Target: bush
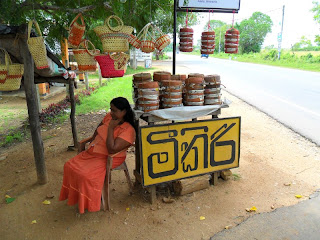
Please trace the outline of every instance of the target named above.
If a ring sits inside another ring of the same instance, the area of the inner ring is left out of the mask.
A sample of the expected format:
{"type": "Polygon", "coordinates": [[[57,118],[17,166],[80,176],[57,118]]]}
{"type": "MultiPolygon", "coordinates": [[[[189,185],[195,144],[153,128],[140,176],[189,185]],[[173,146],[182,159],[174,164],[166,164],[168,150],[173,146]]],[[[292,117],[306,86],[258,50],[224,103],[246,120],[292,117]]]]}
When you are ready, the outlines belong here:
{"type": "MultiPolygon", "coordinates": [[[[71,104],[71,100],[69,96],[68,95],[65,99],[57,103],[53,103],[48,106],[48,107],[44,109],[43,108],[41,113],[39,115],[39,121],[46,124],[53,121],[58,117],[64,115],[65,111],[65,110],[69,108],[71,104]]],[[[89,90],[83,90],[74,96],[76,104],[80,105],[81,104],[81,100],[87,96],[89,96],[97,89],[94,87],[90,87],[89,90]]]]}

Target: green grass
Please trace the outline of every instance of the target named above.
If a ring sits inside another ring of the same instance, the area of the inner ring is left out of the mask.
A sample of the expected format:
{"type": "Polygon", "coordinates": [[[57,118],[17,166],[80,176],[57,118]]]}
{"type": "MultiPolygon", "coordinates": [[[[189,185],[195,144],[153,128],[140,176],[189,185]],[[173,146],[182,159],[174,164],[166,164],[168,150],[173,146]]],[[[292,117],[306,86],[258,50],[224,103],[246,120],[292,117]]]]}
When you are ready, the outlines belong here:
{"type": "MultiPolygon", "coordinates": [[[[142,72],[145,72],[154,70],[156,68],[145,68],[141,66],[137,66],[137,70],[136,68],[135,70],[130,67],[127,67],[127,68],[126,72],[124,76],[126,76],[142,72]]],[[[96,73],[93,73],[88,75],[89,79],[99,79],[99,75],[97,71],[96,73]]]]}
{"type": "Polygon", "coordinates": [[[108,81],[107,85],[99,88],[91,95],[81,99],[81,104],[76,106],[76,114],[84,114],[90,112],[95,112],[103,109],[108,110],[110,106],[109,104],[112,99],[116,97],[123,97],[127,98],[130,103],[133,103],[132,96],[132,77],[130,76],[119,78],[114,78],[108,81]]]}
{"type": "MultiPolygon", "coordinates": [[[[280,60],[277,60],[277,51],[273,50],[269,51],[265,50],[259,53],[239,54],[226,54],[222,52],[221,53],[217,53],[208,56],[223,59],[229,59],[235,61],[252,63],[283,67],[303,70],[320,72],[320,61],[319,52],[312,51],[308,52],[306,50],[303,54],[296,52],[292,53],[291,51],[282,51],[280,60]]],[[[200,55],[200,50],[196,50],[187,54],[196,55],[200,55]]]]}

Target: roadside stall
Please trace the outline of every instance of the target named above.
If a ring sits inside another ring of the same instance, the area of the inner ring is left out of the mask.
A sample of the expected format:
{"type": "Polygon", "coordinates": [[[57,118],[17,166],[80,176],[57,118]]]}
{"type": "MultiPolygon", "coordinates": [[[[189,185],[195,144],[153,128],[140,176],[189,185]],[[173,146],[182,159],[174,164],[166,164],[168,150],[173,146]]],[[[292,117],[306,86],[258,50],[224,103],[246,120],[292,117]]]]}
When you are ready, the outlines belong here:
{"type": "Polygon", "coordinates": [[[36,84],[43,83],[49,83],[54,82],[68,84],[71,104],[71,111],[70,116],[74,145],[73,147],[77,147],[78,141],[75,120],[75,112],[74,83],[75,75],[72,71],[68,71],[55,55],[46,47],[39,27],[33,19],[28,25],[24,24],[19,26],[14,26],[0,25],[0,46],[1,52],[0,61],[5,64],[0,64],[1,68],[0,80],[2,80],[0,84],[0,91],[13,91],[19,89],[23,80],[28,110],[28,114],[32,139],[34,154],[38,183],[43,184],[47,183],[48,178],[45,161],[43,142],[41,135],[41,128],[39,118],[39,109],[38,104],[39,100],[36,88],[36,84]],[[38,34],[32,28],[33,23],[38,34]]]}
{"type": "MultiPolygon", "coordinates": [[[[177,184],[178,180],[204,175],[210,176],[209,178],[205,178],[207,182],[211,178],[211,183],[216,184],[221,171],[234,168],[239,166],[240,150],[240,140],[241,118],[236,117],[217,119],[224,107],[229,107],[229,102],[221,97],[221,83],[220,76],[216,74],[206,76],[200,73],[192,73],[185,75],[176,75],[176,11],[187,11],[191,9],[195,12],[215,12],[234,13],[238,11],[240,6],[240,1],[216,1],[212,3],[207,3],[196,1],[175,1],[174,12],[173,57],[172,74],[168,72],[155,72],[153,76],[147,73],[133,75],[133,96],[135,104],[136,124],[138,131],[136,142],[136,161],[134,173],[136,180],[149,190],[151,194],[151,204],[156,200],[156,185],[170,182],[181,191],[184,186],[177,184]],[[202,121],[198,119],[206,116],[211,116],[202,121]],[[145,126],[141,126],[141,122],[145,122],[145,126]]],[[[186,19],[186,27],[180,29],[180,44],[179,51],[184,52],[191,52],[193,48],[193,29],[188,27],[186,19]]],[[[201,53],[213,54],[214,48],[214,31],[208,28],[208,32],[202,33],[202,42],[201,53]]],[[[239,32],[227,30],[226,37],[229,45],[225,51],[231,53],[236,53],[239,37],[239,32]]],[[[144,30],[148,36],[147,26],[144,30]]]]}

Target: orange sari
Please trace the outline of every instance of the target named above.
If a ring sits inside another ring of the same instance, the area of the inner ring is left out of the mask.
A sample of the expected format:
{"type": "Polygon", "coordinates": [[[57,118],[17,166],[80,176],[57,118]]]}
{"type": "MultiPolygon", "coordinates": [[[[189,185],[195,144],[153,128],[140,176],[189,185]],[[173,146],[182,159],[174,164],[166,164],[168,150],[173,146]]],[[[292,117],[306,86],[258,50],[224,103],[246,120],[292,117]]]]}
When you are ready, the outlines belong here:
{"type": "MultiPolygon", "coordinates": [[[[112,116],[108,113],[102,122],[103,124],[97,130],[98,134],[97,136],[90,146],[88,150],[82,152],[65,163],[63,181],[59,199],[60,201],[68,199],[68,205],[74,205],[78,203],[79,213],[83,213],[87,208],[89,212],[100,211],[102,189],[104,182],[106,171],[106,163],[108,155],[106,144],[107,129],[112,116]]],[[[114,138],[120,137],[132,144],[135,139],[135,130],[130,124],[125,122],[114,129],[114,138]]],[[[121,165],[125,159],[125,151],[124,153],[124,157],[122,152],[119,157],[113,157],[113,161],[112,168],[115,168],[121,165]]]]}

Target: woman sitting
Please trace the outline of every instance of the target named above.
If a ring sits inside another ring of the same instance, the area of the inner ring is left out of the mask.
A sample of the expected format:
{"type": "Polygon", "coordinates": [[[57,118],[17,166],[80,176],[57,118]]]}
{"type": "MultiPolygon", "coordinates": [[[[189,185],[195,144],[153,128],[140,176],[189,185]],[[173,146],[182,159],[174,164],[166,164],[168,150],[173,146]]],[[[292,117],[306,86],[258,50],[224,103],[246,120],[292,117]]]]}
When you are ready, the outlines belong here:
{"type": "Polygon", "coordinates": [[[110,104],[110,112],[108,112],[97,128],[93,136],[94,140],[90,144],[88,150],[82,152],[65,163],[64,168],[63,182],[60,194],[59,201],[68,199],[68,205],[74,205],[78,203],[79,213],[83,213],[87,208],[89,212],[100,211],[101,197],[106,171],[106,165],[109,154],[120,153],[113,157],[112,168],[118,167],[125,161],[126,149],[134,143],[135,139],[134,118],[134,114],[127,99],[119,97],[112,100],[110,104]]]}

